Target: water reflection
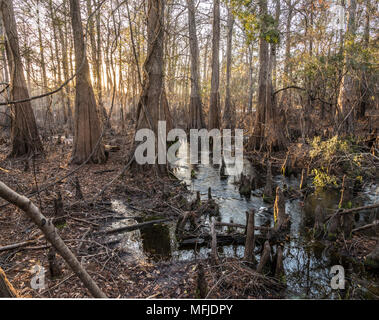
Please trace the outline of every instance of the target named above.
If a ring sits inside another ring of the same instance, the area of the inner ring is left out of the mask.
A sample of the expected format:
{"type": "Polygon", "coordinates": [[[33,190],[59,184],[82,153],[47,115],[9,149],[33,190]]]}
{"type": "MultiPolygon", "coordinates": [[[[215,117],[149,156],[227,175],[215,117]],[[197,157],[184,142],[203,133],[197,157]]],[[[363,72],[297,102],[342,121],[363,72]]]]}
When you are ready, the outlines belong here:
{"type": "MultiPolygon", "coordinates": [[[[338,298],[345,294],[348,298],[349,286],[357,286],[350,261],[333,252],[333,242],[325,245],[313,240],[308,231],[313,225],[315,207],[320,204],[330,213],[337,208],[339,200],[339,191],[318,191],[308,196],[304,202],[297,200],[286,200],[286,211],[291,217],[290,241],[284,243],[284,260],[285,280],[287,284],[287,298],[338,298]],[[330,267],[336,264],[344,265],[349,285],[345,291],[332,291],[330,287],[330,267]]],[[[250,200],[240,196],[236,183],[237,177],[230,176],[225,179],[220,179],[219,166],[198,164],[194,165],[189,164],[185,145],[181,145],[177,155],[179,159],[175,166],[174,171],[179,179],[185,182],[193,192],[193,197],[198,190],[202,199],[206,199],[209,186],[212,190],[212,196],[220,206],[220,215],[221,221],[245,224],[246,217],[245,212],[253,208],[255,209],[255,226],[273,225],[273,217],[272,210],[268,209],[262,198],[252,195],[250,200]]],[[[207,258],[210,250],[204,246],[189,250],[179,250],[178,245],[175,240],[175,225],[157,225],[129,235],[125,244],[131,252],[138,251],[136,255],[157,260],[190,260],[207,258]]],[[[220,248],[220,254],[225,256],[243,258],[244,246],[225,246],[220,248]]],[[[362,193],[365,198],[365,203],[371,203],[379,201],[379,187],[373,185],[365,188],[362,193]]],[[[277,175],[273,180],[276,185],[298,188],[300,181],[296,177],[287,178],[277,175]]],[[[244,160],[244,174],[251,174],[253,169],[249,161],[244,160]]],[[[367,282],[374,281],[371,274],[367,278],[358,280],[367,282]]],[[[257,190],[259,195],[264,190],[257,190]]]]}

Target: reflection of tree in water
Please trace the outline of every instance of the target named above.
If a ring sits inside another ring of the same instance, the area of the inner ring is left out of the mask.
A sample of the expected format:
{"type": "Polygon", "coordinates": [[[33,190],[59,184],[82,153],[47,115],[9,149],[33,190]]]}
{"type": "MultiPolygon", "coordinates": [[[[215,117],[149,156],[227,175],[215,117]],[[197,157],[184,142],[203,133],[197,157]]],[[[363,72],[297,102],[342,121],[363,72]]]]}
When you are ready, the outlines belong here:
{"type": "Polygon", "coordinates": [[[141,232],[143,247],[143,249],[148,255],[149,253],[154,260],[171,260],[171,247],[169,227],[166,225],[154,225],[147,228],[142,229],[141,232]]]}
{"type": "Polygon", "coordinates": [[[328,265],[328,260],[324,257],[320,256],[319,247],[314,254],[312,246],[307,246],[296,241],[293,241],[289,246],[285,248],[284,257],[284,265],[288,287],[291,287],[291,293],[296,295],[305,296],[309,298],[313,297],[326,298],[330,295],[330,279],[329,270],[324,266],[328,265]]]}

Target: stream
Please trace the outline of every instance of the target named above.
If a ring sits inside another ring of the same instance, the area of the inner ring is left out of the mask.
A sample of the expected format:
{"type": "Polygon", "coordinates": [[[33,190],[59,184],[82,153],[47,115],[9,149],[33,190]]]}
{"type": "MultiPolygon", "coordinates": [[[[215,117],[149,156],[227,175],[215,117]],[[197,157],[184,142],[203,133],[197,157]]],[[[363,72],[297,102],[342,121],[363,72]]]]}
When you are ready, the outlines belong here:
{"type": "MultiPolygon", "coordinates": [[[[371,272],[366,272],[362,265],[355,262],[348,256],[344,256],[332,249],[331,243],[314,241],[307,230],[313,226],[313,215],[317,204],[323,203],[329,214],[338,207],[340,195],[338,191],[327,190],[308,195],[304,203],[300,199],[286,200],[286,211],[290,216],[291,221],[290,240],[284,243],[283,262],[287,287],[283,297],[290,299],[307,299],[311,298],[324,299],[342,299],[351,298],[352,291],[355,298],[376,299],[379,295],[379,276],[371,272]],[[333,276],[330,272],[332,265],[342,265],[345,270],[346,290],[332,290],[330,283],[333,276]]],[[[246,224],[246,211],[255,208],[255,226],[273,226],[274,222],[271,206],[264,202],[261,195],[264,190],[258,189],[253,192],[251,198],[247,199],[239,194],[238,187],[233,176],[220,180],[219,167],[211,165],[190,165],[185,152],[186,145],[182,145],[177,155],[180,159],[175,166],[174,171],[177,178],[186,183],[194,198],[198,190],[202,199],[207,199],[208,187],[212,188],[212,196],[220,206],[220,216],[218,220],[229,223],[246,224]]],[[[209,256],[210,249],[204,246],[197,249],[179,249],[175,234],[175,223],[165,223],[111,237],[117,238],[121,236],[120,248],[124,251],[126,259],[138,260],[169,261],[187,261],[197,259],[203,259],[209,256]]],[[[366,205],[375,203],[379,201],[379,183],[364,186],[364,189],[354,198],[354,205],[366,205]]],[[[127,219],[111,223],[106,227],[113,228],[135,224],[136,220],[126,217],[135,217],[136,213],[120,200],[113,200],[112,205],[112,210],[122,213],[127,219]]],[[[217,248],[220,256],[243,258],[244,253],[244,245],[230,245],[217,248]]],[[[276,176],[272,178],[276,185],[291,187],[298,189],[300,183],[299,178],[292,176],[288,178],[281,176],[276,176]]],[[[355,228],[375,220],[375,213],[362,211],[356,218],[355,228]]],[[[252,172],[251,164],[244,159],[244,175],[252,172]]]]}

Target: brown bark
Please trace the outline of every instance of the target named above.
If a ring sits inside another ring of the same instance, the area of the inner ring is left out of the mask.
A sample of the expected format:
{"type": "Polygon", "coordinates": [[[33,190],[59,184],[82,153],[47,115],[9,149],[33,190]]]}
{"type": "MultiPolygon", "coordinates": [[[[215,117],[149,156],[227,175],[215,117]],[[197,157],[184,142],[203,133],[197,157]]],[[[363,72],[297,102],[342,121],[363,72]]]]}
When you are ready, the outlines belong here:
{"type": "Polygon", "coordinates": [[[356,108],[356,98],[355,85],[352,73],[353,61],[351,45],[346,45],[349,43],[354,43],[356,30],[356,23],[355,18],[357,5],[355,0],[348,0],[348,25],[347,32],[345,35],[345,46],[344,69],[343,73],[344,75],[341,82],[337,105],[339,125],[338,129],[344,134],[349,134],[353,133],[355,120],[356,108]]]}
{"type": "Polygon", "coordinates": [[[227,66],[226,73],[226,88],[225,103],[223,119],[225,127],[229,129],[233,130],[235,126],[235,112],[233,104],[231,100],[230,85],[231,74],[232,56],[232,40],[233,32],[234,18],[233,13],[231,8],[229,6],[228,10],[227,31],[227,51],[226,55],[227,59],[226,66],[227,66]]]}
{"type": "Polygon", "coordinates": [[[255,244],[255,213],[253,209],[249,211],[247,215],[248,219],[246,223],[247,225],[247,232],[246,239],[244,256],[244,260],[248,262],[255,262],[254,252],[255,244]]]}
{"type": "Polygon", "coordinates": [[[103,146],[101,142],[101,126],[97,110],[95,98],[90,79],[88,61],[85,52],[85,46],[80,11],[79,0],[70,0],[70,9],[72,24],[74,38],[75,58],[76,71],[78,72],[76,79],[75,114],[75,129],[73,153],[72,158],[72,162],[76,164],[80,164],[86,161],[92,153],[90,161],[94,163],[104,163],[106,159],[103,146]]]}
{"type": "MultiPolygon", "coordinates": [[[[38,38],[40,54],[40,60],[42,75],[43,91],[48,92],[49,88],[46,70],[45,55],[45,48],[43,43],[41,26],[40,22],[39,9],[40,4],[39,0],[37,0],[36,6],[37,10],[37,22],[38,38]]],[[[48,128],[50,132],[54,126],[54,120],[52,112],[52,96],[50,95],[44,99],[46,104],[46,110],[44,120],[44,126],[48,128]]]]}
{"type": "Polygon", "coordinates": [[[264,247],[263,252],[261,256],[261,258],[257,267],[257,272],[259,273],[263,273],[264,269],[264,268],[270,260],[271,254],[271,247],[268,240],[266,240],[264,244],[264,247]]]}
{"type": "MultiPolygon", "coordinates": [[[[259,64],[258,87],[258,98],[254,126],[253,130],[253,134],[250,140],[250,145],[255,149],[260,149],[263,142],[265,129],[265,123],[267,104],[267,90],[268,68],[269,53],[268,50],[268,42],[262,37],[260,37],[259,42],[259,64]]],[[[264,17],[267,13],[267,0],[259,0],[259,15],[264,17]]],[[[267,27],[264,20],[261,25],[261,33],[265,32],[267,27]]]]}
{"type": "MultiPolygon", "coordinates": [[[[164,0],[155,1],[151,0],[148,3],[148,17],[147,25],[148,41],[147,56],[144,65],[144,74],[143,87],[137,110],[137,123],[136,130],[146,128],[153,130],[157,140],[158,134],[158,121],[167,121],[167,131],[171,130],[171,118],[168,103],[165,92],[163,80],[164,74],[164,60],[163,58],[164,50],[163,46],[164,42],[164,0]]],[[[164,174],[165,168],[160,165],[160,171],[164,174]]]]}
{"type": "Polygon", "coordinates": [[[190,114],[189,125],[189,129],[200,129],[205,127],[200,90],[200,84],[199,61],[199,51],[197,34],[195,16],[195,9],[194,0],[187,0],[188,10],[189,37],[191,57],[191,90],[189,110],[190,114]]]}
{"type": "MultiPolygon", "coordinates": [[[[64,35],[64,31],[60,22],[57,26],[62,50],[62,60],[63,76],[65,81],[70,78],[69,67],[69,61],[67,52],[67,48],[68,42],[64,35]]],[[[70,95],[71,91],[71,87],[70,83],[65,86],[65,109],[67,113],[67,122],[70,133],[73,129],[73,117],[71,103],[70,95]]],[[[66,7],[66,0],[64,0],[63,4],[64,10],[66,7]]],[[[63,22],[66,27],[66,18],[61,22],[63,22]]]]}
{"type": "Polygon", "coordinates": [[[208,129],[210,130],[215,128],[218,129],[220,128],[220,106],[219,83],[219,59],[220,37],[220,0],[214,0],[213,13],[213,28],[212,51],[212,71],[211,88],[209,109],[208,118],[208,129]]]}
{"type": "MultiPolygon", "coordinates": [[[[28,99],[29,95],[26,84],[20,51],[17,30],[12,1],[8,0],[4,0],[0,2],[3,24],[7,40],[8,56],[8,63],[10,67],[11,79],[11,100],[17,100],[28,99]]],[[[12,108],[14,115],[11,134],[12,146],[12,150],[10,156],[20,156],[32,154],[36,155],[43,152],[43,147],[39,135],[34,115],[30,101],[26,102],[14,104],[12,108]]]]}

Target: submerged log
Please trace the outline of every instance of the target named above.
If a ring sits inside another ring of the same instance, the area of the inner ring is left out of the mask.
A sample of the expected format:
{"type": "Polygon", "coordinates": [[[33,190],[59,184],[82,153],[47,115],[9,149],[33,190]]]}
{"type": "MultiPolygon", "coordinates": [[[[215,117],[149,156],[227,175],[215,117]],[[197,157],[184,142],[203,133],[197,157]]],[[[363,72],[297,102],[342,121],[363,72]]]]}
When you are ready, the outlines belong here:
{"type": "Polygon", "coordinates": [[[17,292],[12,285],[8,280],[6,276],[4,271],[0,267],[0,298],[15,298],[19,297],[17,293],[17,292]]]}
{"type": "Polygon", "coordinates": [[[253,263],[255,262],[254,252],[255,244],[255,227],[254,229],[255,223],[255,214],[254,209],[251,209],[248,214],[247,227],[247,233],[245,247],[244,256],[244,260],[248,262],[253,263]]]}
{"type": "MultiPolygon", "coordinates": [[[[246,232],[247,228],[247,225],[239,224],[231,222],[230,223],[224,222],[216,222],[215,224],[218,226],[224,226],[232,228],[240,228],[245,230],[246,232]]],[[[270,227],[260,226],[254,226],[255,231],[256,230],[267,231],[271,229],[270,227]]],[[[248,217],[248,212],[246,212],[247,214],[248,217]]],[[[248,218],[245,220],[248,221],[248,218]]]]}

